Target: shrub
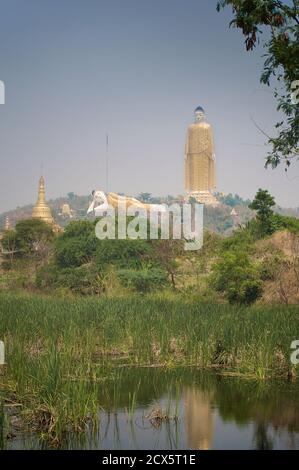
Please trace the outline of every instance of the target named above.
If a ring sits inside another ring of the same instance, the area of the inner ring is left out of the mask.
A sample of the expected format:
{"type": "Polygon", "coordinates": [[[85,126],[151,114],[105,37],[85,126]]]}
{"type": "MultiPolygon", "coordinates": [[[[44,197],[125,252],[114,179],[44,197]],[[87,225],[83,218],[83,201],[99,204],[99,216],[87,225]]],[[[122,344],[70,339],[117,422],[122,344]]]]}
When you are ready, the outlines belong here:
{"type": "Polygon", "coordinates": [[[212,283],[217,291],[223,293],[230,303],[250,304],[257,300],[262,294],[262,287],[258,265],[251,261],[246,253],[240,250],[241,251],[227,251],[223,253],[219,261],[213,266],[212,283]]]}
{"type": "Polygon", "coordinates": [[[60,269],[55,265],[50,264],[41,268],[38,272],[36,278],[36,285],[40,288],[50,288],[59,289],[66,288],[76,294],[87,295],[99,295],[104,291],[103,286],[102,273],[100,272],[91,264],[82,266],[75,268],[68,268],[60,269]]]}
{"type": "Polygon", "coordinates": [[[227,291],[227,298],[229,303],[249,304],[253,303],[261,296],[263,291],[262,284],[260,280],[249,279],[245,280],[238,285],[230,286],[227,291]]]}
{"type": "Polygon", "coordinates": [[[122,284],[126,287],[136,290],[137,292],[144,293],[149,292],[155,289],[165,287],[168,283],[167,274],[163,270],[155,268],[150,269],[141,269],[137,270],[129,269],[123,269],[118,271],[118,276],[122,284]]]}
{"type": "Polygon", "coordinates": [[[287,230],[293,233],[298,233],[299,231],[299,219],[294,217],[279,215],[281,214],[274,214],[273,217],[273,225],[275,228],[275,230],[287,230]]]}
{"type": "Polygon", "coordinates": [[[61,268],[65,268],[78,267],[92,260],[95,254],[98,240],[95,235],[94,223],[87,221],[74,221],[69,224],[62,235],[57,239],[55,247],[55,255],[57,263],[61,268]]]}
{"type": "Polygon", "coordinates": [[[96,252],[96,264],[101,268],[110,265],[114,265],[120,268],[139,268],[142,266],[142,262],[150,257],[152,250],[152,246],[147,240],[110,240],[108,239],[99,241],[96,252]]]}

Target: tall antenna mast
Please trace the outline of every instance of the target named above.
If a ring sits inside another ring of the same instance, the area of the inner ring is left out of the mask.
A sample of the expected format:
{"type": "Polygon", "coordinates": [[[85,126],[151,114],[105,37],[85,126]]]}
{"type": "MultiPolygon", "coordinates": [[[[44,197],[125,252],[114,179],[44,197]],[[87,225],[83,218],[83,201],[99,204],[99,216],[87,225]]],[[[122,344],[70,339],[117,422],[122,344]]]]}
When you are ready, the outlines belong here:
{"type": "Polygon", "coordinates": [[[106,192],[108,195],[109,187],[109,183],[108,185],[109,177],[109,170],[108,166],[109,162],[109,137],[107,133],[106,135],[106,192]]]}

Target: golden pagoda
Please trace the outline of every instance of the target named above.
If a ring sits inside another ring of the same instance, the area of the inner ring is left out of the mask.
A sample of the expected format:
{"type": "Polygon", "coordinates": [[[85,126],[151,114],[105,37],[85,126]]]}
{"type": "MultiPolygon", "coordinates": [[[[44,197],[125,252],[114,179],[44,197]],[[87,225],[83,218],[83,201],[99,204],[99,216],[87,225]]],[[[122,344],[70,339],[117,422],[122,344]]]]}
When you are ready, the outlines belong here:
{"type": "Polygon", "coordinates": [[[32,218],[44,220],[46,222],[52,225],[54,224],[54,220],[52,216],[50,208],[47,204],[45,198],[45,182],[43,176],[41,176],[39,180],[38,198],[37,202],[32,211],[32,218]]]}

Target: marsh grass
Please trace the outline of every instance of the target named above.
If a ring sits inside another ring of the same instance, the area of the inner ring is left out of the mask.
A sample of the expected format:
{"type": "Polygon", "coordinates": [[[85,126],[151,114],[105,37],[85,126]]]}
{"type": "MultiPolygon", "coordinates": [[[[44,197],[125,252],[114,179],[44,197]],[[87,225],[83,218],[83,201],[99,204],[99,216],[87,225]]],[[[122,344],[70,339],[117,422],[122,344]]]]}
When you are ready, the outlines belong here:
{"type": "MultiPolygon", "coordinates": [[[[0,294],[0,338],[5,342],[7,367],[4,376],[0,377],[0,386],[10,400],[22,403],[22,419],[32,429],[36,429],[42,437],[58,446],[64,434],[72,430],[84,431],[87,425],[96,426],[102,398],[109,402],[111,410],[116,410],[124,392],[119,386],[121,370],[125,367],[149,367],[154,365],[166,369],[181,366],[204,368],[216,368],[226,372],[264,380],[271,377],[287,377],[290,372],[290,344],[299,334],[299,306],[257,306],[248,308],[234,307],[224,304],[205,303],[153,296],[88,299],[52,298],[24,295],[0,294]],[[105,392],[106,381],[115,385],[105,392]]],[[[136,397],[133,393],[127,409],[128,419],[133,419],[136,397]]]]}

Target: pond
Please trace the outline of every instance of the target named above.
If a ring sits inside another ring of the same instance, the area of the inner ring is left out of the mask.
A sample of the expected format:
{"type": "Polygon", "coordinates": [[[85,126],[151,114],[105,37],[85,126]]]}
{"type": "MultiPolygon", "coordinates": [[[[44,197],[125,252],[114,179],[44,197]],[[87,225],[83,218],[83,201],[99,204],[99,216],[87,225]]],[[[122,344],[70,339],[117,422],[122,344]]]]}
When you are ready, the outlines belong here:
{"type": "MultiPolygon", "coordinates": [[[[150,368],[123,368],[115,371],[114,377],[108,379],[99,386],[101,408],[98,415],[99,419],[96,429],[87,423],[85,432],[78,434],[68,433],[60,447],[67,449],[170,449],[299,449],[299,382],[271,381],[255,381],[183,368],[169,370],[150,368]]],[[[18,417],[8,408],[0,418],[0,424],[10,420],[9,435],[0,434],[0,446],[7,449],[35,449],[48,448],[47,444],[31,433],[22,431],[17,427],[18,417]]]]}

